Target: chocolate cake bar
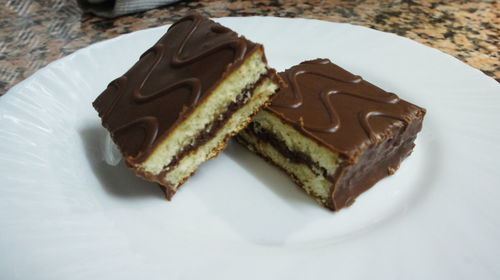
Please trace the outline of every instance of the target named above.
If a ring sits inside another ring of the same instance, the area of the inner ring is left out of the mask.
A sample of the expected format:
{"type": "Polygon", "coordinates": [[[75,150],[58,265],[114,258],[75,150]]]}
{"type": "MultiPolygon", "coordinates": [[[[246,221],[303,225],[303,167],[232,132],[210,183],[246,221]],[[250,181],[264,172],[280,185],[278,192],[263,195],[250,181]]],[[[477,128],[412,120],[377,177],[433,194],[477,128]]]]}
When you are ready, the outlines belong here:
{"type": "Polygon", "coordinates": [[[268,102],[278,87],[276,72],[267,66],[263,46],[238,36],[235,32],[198,14],[190,14],[173,24],[159,41],[142,55],[137,63],[122,76],[110,83],[107,89],[92,103],[101,118],[103,126],[108,129],[113,140],[123,154],[126,164],[140,176],[164,186],[168,200],[175,193],[179,186],[187,180],[203,162],[217,155],[225,146],[229,137],[245,127],[260,108],[268,102]]]}
{"type": "Polygon", "coordinates": [[[236,137],[239,142],[288,173],[296,183],[323,205],[332,210],[337,210],[352,204],[357,196],[374,185],[379,180],[394,173],[398,169],[400,162],[412,152],[416,135],[421,129],[426,110],[400,99],[394,93],[389,93],[363,80],[325,59],[319,59],[304,62],[279,74],[288,86],[280,89],[269,107],[260,112],[249,126],[236,137]]]}

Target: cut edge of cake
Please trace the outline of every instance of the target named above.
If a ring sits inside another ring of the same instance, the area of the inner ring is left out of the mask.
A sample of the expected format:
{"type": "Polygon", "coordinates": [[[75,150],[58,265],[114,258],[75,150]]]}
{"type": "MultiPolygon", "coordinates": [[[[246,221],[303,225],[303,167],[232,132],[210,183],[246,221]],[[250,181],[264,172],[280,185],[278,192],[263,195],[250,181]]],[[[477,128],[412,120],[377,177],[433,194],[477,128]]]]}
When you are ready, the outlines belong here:
{"type": "Polygon", "coordinates": [[[269,110],[264,110],[258,113],[252,123],[236,137],[236,140],[268,161],[279,167],[292,177],[294,181],[316,200],[324,206],[328,200],[331,183],[326,177],[333,177],[337,169],[344,160],[338,153],[334,153],[313,139],[304,136],[292,126],[283,121],[280,117],[269,110]],[[296,157],[292,161],[291,157],[296,157]]]}

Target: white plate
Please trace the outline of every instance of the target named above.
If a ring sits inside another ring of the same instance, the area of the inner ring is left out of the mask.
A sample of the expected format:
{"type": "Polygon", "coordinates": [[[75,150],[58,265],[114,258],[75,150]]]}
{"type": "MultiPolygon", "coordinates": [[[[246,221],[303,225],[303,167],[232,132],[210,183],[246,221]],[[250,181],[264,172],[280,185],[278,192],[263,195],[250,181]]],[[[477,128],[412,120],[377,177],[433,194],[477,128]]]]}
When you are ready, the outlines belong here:
{"type": "Polygon", "coordinates": [[[12,89],[0,101],[0,279],[344,279],[498,279],[500,275],[500,179],[498,158],[500,154],[500,86],[492,79],[448,55],[398,36],[356,26],[311,20],[252,17],[248,18],[223,18],[218,21],[265,45],[270,64],[280,70],[307,59],[325,57],[387,90],[428,109],[423,131],[418,138],[416,150],[395,175],[382,181],[360,197],[352,207],[335,213],[324,210],[292,184],[285,175],[234,143],[219,157],[204,164],[170,202],[166,202],[157,186],[137,178],[122,165],[113,167],[103,163],[101,151],[106,133],[90,103],[110,81],[120,75],[134,63],[138,57],[166,31],[167,26],[133,33],[90,46],[51,64],[12,89]]]}

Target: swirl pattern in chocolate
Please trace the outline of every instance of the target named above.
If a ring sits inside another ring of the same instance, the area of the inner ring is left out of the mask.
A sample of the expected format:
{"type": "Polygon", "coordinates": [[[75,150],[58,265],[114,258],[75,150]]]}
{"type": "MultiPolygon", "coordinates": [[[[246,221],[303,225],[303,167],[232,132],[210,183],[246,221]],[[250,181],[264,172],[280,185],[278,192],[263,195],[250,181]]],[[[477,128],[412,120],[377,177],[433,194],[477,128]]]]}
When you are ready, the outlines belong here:
{"type": "Polygon", "coordinates": [[[355,156],[368,147],[376,144],[392,134],[391,130],[404,129],[410,121],[417,118],[426,111],[401,99],[397,95],[385,91],[365,81],[361,77],[354,75],[325,59],[318,59],[304,62],[279,74],[288,85],[280,89],[268,110],[273,112],[305,134],[310,136],[333,150],[351,158],[355,156]]]}
{"type": "Polygon", "coordinates": [[[203,101],[227,74],[240,65],[243,61],[258,45],[240,37],[234,32],[198,14],[190,14],[173,24],[165,35],[151,48],[144,53],[133,67],[121,77],[110,83],[106,90],[92,103],[101,117],[104,126],[109,130],[114,141],[129,161],[140,162],[146,159],[154,145],[169,133],[181,120],[189,115],[199,103],[203,101]]]}

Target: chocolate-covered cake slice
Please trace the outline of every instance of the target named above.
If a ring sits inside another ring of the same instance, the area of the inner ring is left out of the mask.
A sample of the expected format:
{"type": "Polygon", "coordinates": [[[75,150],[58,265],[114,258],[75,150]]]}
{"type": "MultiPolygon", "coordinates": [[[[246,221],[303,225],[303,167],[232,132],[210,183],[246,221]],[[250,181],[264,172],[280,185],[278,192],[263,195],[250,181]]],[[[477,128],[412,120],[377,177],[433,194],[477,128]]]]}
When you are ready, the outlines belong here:
{"type": "Polygon", "coordinates": [[[137,63],[121,77],[113,81],[108,87],[93,103],[101,118],[103,126],[107,128],[123,155],[127,165],[135,170],[138,175],[146,179],[157,182],[165,187],[167,198],[171,198],[179,186],[191,176],[201,163],[217,155],[226,145],[228,138],[246,126],[259,109],[268,102],[278,88],[276,71],[268,67],[262,46],[239,36],[233,31],[198,14],[191,14],[174,23],[157,43],[143,54],[137,63]]]}
{"type": "Polygon", "coordinates": [[[279,90],[271,105],[258,114],[252,123],[237,136],[237,140],[250,149],[281,168],[289,174],[296,183],[323,205],[332,210],[337,210],[352,204],[357,196],[372,186],[381,179],[394,173],[402,160],[412,152],[416,135],[421,129],[426,110],[400,99],[394,94],[386,92],[324,59],[303,62],[279,74],[289,86],[279,90]]]}

